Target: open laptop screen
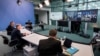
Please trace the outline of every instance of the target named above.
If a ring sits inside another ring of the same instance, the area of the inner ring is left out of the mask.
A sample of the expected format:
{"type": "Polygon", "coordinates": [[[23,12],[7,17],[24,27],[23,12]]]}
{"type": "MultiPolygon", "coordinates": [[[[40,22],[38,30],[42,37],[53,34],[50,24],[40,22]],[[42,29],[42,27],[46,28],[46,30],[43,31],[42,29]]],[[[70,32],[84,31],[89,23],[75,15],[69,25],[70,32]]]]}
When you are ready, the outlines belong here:
{"type": "Polygon", "coordinates": [[[70,48],[72,43],[72,40],[66,38],[63,45],[68,48],[70,48]]]}

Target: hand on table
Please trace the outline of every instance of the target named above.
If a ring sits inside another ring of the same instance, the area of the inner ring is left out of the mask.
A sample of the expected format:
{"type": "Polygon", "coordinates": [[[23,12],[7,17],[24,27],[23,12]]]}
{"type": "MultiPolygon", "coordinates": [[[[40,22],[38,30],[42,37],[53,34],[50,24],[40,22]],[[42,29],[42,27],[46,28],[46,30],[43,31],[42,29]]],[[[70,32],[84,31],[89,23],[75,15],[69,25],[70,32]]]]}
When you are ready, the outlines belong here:
{"type": "Polygon", "coordinates": [[[23,33],[24,36],[30,35],[27,33],[23,33]]]}

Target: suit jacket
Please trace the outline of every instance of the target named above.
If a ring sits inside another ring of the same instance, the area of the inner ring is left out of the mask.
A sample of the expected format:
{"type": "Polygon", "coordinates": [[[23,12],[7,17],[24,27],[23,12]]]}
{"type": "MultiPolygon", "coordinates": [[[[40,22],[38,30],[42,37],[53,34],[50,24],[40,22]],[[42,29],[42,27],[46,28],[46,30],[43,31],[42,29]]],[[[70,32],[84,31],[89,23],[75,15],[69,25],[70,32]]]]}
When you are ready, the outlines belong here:
{"type": "Polygon", "coordinates": [[[21,49],[22,51],[23,48],[27,43],[28,42],[21,38],[24,36],[20,31],[21,30],[15,29],[12,31],[11,37],[11,41],[15,41],[16,39],[16,42],[12,44],[16,44],[17,42],[18,46],[17,44],[17,49],[21,49]]]}
{"type": "Polygon", "coordinates": [[[27,24],[32,25],[32,22],[28,22],[24,23],[27,24]]]}
{"type": "Polygon", "coordinates": [[[19,31],[21,30],[15,29],[12,31],[11,38],[11,40],[17,39],[20,40],[23,38],[20,38],[24,35],[19,31]]]}
{"type": "Polygon", "coordinates": [[[58,52],[59,53],[63,53],[62,52],[61,42],[52,38],[48,38],[48,39],[41,40],[40,39],[38,48],[39,56],[56,56],[58,52]]]}
{"type": "Polygon", "coordinates": [[[6,30],[7,30],[7,35],[11,35],[12,32],[15,28],[9,25],[6,30]]]}
{"type": "Polygon", "coordinates": [[[28,25],[25,27],[30,30],[34,27],[32,27],[32,22],[27,22],[24,24],[28,25]]]}

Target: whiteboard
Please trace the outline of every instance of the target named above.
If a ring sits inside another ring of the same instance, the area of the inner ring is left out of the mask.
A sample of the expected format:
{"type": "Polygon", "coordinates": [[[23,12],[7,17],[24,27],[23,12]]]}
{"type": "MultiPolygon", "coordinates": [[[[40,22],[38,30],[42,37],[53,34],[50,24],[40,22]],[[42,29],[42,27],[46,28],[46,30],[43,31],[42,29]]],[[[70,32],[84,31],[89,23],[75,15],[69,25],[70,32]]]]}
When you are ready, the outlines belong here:
{"type": "Polygon", "coordinates": [[[55,20],[61,20],[63,17],[63,13],[61,12],[51,12],[50,15],[50,19],[55,20]]]}

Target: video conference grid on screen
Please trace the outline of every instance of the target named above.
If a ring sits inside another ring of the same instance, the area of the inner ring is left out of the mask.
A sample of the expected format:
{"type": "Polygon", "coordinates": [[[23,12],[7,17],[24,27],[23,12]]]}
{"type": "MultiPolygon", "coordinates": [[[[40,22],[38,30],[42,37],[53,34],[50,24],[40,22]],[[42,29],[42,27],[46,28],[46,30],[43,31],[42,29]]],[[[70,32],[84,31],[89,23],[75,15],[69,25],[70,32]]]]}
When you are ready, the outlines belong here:
{"type": "Polygon", "coordinates": [[[68,20],[75,21],[79,21],[92,22],[96,22],[97,20],[98,10],[96,9],[92,9],[94,10],[86,10],[74,11],[64,11],[64,17],[68,20]]]}

